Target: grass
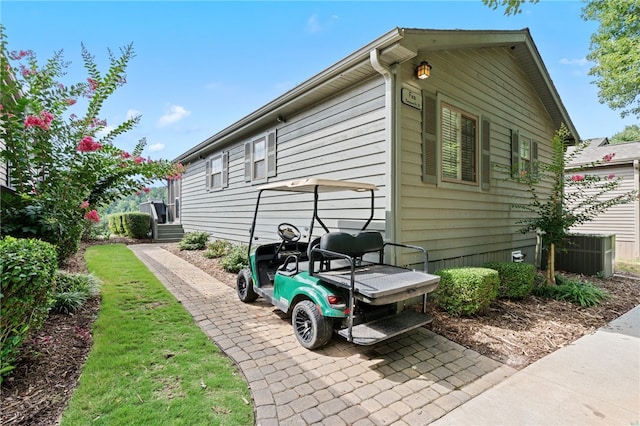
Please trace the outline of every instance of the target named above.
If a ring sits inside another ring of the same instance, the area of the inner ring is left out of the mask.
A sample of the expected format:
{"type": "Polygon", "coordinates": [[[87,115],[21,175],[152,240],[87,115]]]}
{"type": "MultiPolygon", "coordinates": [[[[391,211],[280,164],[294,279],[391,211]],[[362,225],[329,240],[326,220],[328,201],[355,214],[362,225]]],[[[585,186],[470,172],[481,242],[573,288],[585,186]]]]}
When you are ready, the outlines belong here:
{"type": "Polygon", "coordinates": [[[88,269],[102,281],[100,313],[93,327],[93,346],[81,375],[80,382],[62,419],[61,425],[245,425],[254,423],[253,409],[247,384],[231,360],[225,357],[194,322],[190,315],[125,245],[115,244],[91,246],[85,254],[88,269]]]}

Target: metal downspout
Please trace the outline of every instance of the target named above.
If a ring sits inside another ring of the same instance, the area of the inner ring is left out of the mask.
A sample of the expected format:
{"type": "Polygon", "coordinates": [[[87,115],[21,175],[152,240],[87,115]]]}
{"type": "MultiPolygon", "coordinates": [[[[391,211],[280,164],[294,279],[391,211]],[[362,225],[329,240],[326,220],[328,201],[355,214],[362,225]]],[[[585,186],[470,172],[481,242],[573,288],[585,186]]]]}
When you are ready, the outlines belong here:
{"type": "Polygon", "coordinates": [[[636,242],[635,253],[636,258],[640,257],[640,162],[637,158],[633,163],[634,184],[634,188],[636,192],[637,196],[637,200],[634,202],[635,206],[634,218],[635,228],[635,238],[636,242]]]}
{"type": "MultiPolygon", "coordinates": [[[[399,158],[396,134],[396,98],[395,94],[396,76],[396,66],[389,67],[380,61],[378,49],[374,49],[370,51],[370,59],[373,68],[384,77],[385,83],[385,108],[387,112],[385,116],[385,129],[386,151],[389,153],[390,161],[385,163],[386,167],[385,174],[387,178],[386,184],[388,189],[385,199],[385,220],[386,224],[385,229],[388,241],[396,242],[398,238],[399,203],[398,198],[398,190],[399,180],[397,174],[398,168],[397,163],[399,158]]],[[[396,250],[391,250],[392,261],[395,265],[396,259],[396,250]]]]}

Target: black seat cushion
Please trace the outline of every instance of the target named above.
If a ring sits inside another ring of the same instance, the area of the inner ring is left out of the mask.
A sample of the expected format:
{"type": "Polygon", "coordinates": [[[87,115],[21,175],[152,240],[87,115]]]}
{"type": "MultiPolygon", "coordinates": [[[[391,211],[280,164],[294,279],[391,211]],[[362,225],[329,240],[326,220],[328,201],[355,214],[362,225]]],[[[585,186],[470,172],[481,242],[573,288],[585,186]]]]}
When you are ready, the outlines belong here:
{"type": "Polygon", "coordinates": [[[324,250],[332,251],[356,258],[362,257],[365,253],[376,252],[382,250],[384,242],[380,233],[373,231],[367,231],[354,236],[350,234],[342,232],[332,232],[323,235],[320,240],[320,248],[324,250]]]}

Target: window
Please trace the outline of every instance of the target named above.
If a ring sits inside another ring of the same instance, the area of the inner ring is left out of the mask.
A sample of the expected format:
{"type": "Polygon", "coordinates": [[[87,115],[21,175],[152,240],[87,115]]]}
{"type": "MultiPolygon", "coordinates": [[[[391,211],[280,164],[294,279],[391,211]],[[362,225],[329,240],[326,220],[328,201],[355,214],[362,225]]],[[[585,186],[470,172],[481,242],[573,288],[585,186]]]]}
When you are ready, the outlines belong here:
{"type": "Polygon", "coordinates": [[[442,179],[446,181],[453,181],[469,183],[477,183],[477,117],[476,117],[443,102],[441,109],[441,155],[442,179]]]}
{"type": "Polygon", "coordinates": [[[532,138],[521,135],[518,130],[511,130],[511,170],[514,177],[522,176],[533,173],[533,174],[537,173],[538,152],[538,144],[532,138]]]}
{"type": "Polygon", "coordinates": [[[258,180],[266,178],[266,142],[264,137],[263,137],[252,142],[252,148],[253,177],[253,179],[258,180]]]}
{"type": "Polygon", "coordinates": [[[206,169],[206,186],[208,190],[219,190],[228,186],[228,152],[224,152],[211,157],[207,160],[206,169]]]}
{"type": "Polygon", "coordinates": [[[276,134],[274,130],[265,134],[255,138],[245,143],[245,182],[257,181],[256,182],[264,181],[269,177],[276,176],[276,134]]]}

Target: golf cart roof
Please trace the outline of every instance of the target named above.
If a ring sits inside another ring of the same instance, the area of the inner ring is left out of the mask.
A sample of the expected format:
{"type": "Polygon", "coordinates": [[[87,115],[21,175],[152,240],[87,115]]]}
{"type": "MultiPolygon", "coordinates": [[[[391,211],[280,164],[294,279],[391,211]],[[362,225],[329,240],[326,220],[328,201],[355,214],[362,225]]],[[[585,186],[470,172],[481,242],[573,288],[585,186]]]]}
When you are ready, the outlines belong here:
{"type": "Polygon", "coordinates": [[[257,188],[259,191],[266,190],[300,192],[308,192],[313,193],[317,187],[317,193],[327,192],[344,191],[349,190],[358,192],[373,191],[378,190],[376,185],[368,183],[336,180],[313,178],[307,178],[281,182],[277,182],[264,185],[257,188]]]}

